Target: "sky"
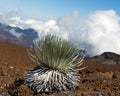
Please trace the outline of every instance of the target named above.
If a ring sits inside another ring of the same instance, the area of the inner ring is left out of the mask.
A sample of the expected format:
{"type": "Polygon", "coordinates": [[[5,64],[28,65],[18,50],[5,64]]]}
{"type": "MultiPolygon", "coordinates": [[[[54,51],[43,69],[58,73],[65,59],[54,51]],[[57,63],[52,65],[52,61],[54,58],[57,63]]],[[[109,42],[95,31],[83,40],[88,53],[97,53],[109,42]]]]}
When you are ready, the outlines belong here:
{"type": "MultiPolygon", "coordinates": [[[[45,36],[45,35],[50,34],[56,35],[75,43],[77,45],[81,48],[86,50],[91,56],[102,54],[104,52],[112,52],[120,54],[120,0],[0,0],[0,23],[2,23],[8,25],[12,27],[18,27],[22,29],[31,28],[33,28],[38,34],[40,39],[41,38],[45,36]]],[[[10,32],[19,38],[22,35],[17,32],[14,31],[16,30],[11,30],[10,32]]]]}
{"type": "Polygon", "coordinates": [[[120,0],[0,0],[0,14],[11,12],[20,16],[23,18],[32,18],[40,20],[43,19],[43,20],[50,19],[56,19],[62,16],[65,16],[70,14],[74,11],[78,11],[79,15],[84,18],[85,17],[92,12],[96,10],[109,10],[111,9],[116,10],[117,13],[120,14],[120,10],[119,6],[120,4],[120,0]]]}

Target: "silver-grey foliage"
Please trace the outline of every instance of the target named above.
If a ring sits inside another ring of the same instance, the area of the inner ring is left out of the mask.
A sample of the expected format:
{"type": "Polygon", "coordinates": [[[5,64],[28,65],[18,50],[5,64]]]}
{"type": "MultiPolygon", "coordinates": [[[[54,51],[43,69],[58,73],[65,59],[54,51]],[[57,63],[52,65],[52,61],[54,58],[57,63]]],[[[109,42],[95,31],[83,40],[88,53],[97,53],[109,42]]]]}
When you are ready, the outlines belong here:
{"type": "Polygon", "coordinates": [[[67,90],[68,89],[74,89],[78,86],[79,86],[80,77],[79,70],[84,69],[80,67],[82,63],[82,58],[80,59],[78,59],[78,55],[77,54],[79,50],[75,45],[70,42],[67,41],[60,38],[56,36],[47,35],[45,38],[34,43],[34,47],[33,48],[36,55],[37,56],[32,55],[31,53],[29,54],[32,58],[39,66],[37,69],[31,70],[26,72],[25,77],[25,85],[29,86],[32,89],[38,93],[45,92],[51,93],[51,92],[67,90]]]}

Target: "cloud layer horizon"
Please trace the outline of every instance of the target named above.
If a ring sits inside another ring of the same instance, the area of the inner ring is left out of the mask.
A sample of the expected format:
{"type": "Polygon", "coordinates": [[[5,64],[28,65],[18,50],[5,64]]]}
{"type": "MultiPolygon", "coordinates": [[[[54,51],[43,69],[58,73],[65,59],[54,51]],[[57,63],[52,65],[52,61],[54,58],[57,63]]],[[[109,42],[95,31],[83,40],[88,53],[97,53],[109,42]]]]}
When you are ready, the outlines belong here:
{"type": "MultiPolygon", "coordinates": [[[[65,16],[58,18],[60,19],[54,20],[43,21],[39,21],[32,19],[28,19],[24,20],[17,16],[10,17],[9,14],[5,15],[0,15],[0,23],[6,24],[11,26],[14,27],[18,27],[22,29],[31,28],[32,28],[38,32],[40,38],[48,34],[51,34],[59,36],[65,39],[67,39],[73,42],[82,48],[86,50],[87,50],[88,54],[89,54],[92,56],[100,54],[104,52],[114,52],[120,54],[120,43],[119,45],[120,39],[120,16],[116,14],[117,13],[113,10],[100,10],[90,13],[88,17],[84,19],[79,16],[77,11],[75,11],[69,16],[65,16]]],[[[19,36],[21,34],[14,34],[19,36]]],[[[15,33],[14,31],[13,34],[15,33]]]]}

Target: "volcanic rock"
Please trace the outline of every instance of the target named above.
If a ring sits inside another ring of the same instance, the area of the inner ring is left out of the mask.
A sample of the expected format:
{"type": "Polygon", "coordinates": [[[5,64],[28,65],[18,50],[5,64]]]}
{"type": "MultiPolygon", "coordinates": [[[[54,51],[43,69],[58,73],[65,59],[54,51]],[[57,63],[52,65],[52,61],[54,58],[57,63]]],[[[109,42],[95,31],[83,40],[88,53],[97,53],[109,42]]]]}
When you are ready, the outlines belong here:
{"type": "Polygon", "coordinates": [[[65,96],[120,96],[120,72],[119,55],[114,54],[107,57],[106,58],[115,57],[110,59],[114,61],[118,63],[117,64],[113,64],[112,66],[108,64],[102,64],[101,61],[102,63],[105,59],[106,61],[105,57],[103,56],[97,56],[98,57],[95,61],[95,58],[92,62],[93,57],[91,60],[84,60],[84,62],[82,66],[80,67],[89,66],[85,69],[80,71],[81,81],[78,88],[74,90],[69,90],[62,92],[50,94],[38,94],[23,84],[24,82],[24,74],[26,71],[27,70],[33,69],[37,66],[29,57],[27,51],[30,48],[24,47],[18,46],[18,45],[1,42],[0,43],[0,96],[62,96],[60,95],[65,96]],[[97,62],[96,61],[96,60],[100,62],[99,63],[97,62]],[[104,57],[104,59],[103,61],[103,57],[104,57]]]}
{"type": "Polygon", "coordinates": [[[120,55],[116,54],[117,53],[108,52],[104,52],[103,54],[96,56],[93,57],[88,60],[98,63],[101,63],[107,65],[115,65],[119,64],[120,66],[120,55]]]}

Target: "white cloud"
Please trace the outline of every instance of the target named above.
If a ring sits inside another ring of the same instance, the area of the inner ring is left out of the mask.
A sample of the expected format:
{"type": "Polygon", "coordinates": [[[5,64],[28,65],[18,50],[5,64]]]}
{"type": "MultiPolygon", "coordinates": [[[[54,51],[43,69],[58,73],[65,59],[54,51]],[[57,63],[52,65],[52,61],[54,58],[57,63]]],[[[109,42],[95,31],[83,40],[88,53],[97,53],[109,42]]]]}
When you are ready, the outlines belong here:
{"type": "Polygon", "coordinates": [[[81,46],[87,50],[88,50],[88,53],[92,55],[100,54],[103,52],[109,51],[119,53],[120,55],[120,43],[119,45],[120,39],[120,16],[118,16],[114,10],[100,10],[102,11],[97,11],[93,12],[85,19],[80,18],[80,17],[77,11],[74,11],[70,16],[66,16],[62,17],[57,20],[49,20],[45,22],[32,19],[28,19],[24,20],[19,17],[14,17],[10,18],[9,16],[0,15],[0,22],[6,24],[7,24],[13,27],[19,27],[23,29],[28,28],[32,28],[36,30],[38,32],[39,36],[40,37],[41,37],[47,34],[53,34],[64,38],[76,43],[81,46]]]}
{"type": "Polygon", "coordinates": [[[71,40],[78,43],[79,45],[88,50],[88,53],[92,55],[100,54],[107,51],[118,53],[120,54],[120,43],[119,45],[120,39],[120,16],[118,16],[114,10],[104,10],[100,11],[96,11],[91,13],[88,17],[89,18],[84,19],[84,20],[79,17],[77,13],[75,15],[74,13],[71,15],[67,17],[64,17],[59,20],[58,19],[58,24],[68,32],[69,36],[69,40],[71,40]]]}
{"type": "Polygon", "coordinates": [[[19,38],[24,34],[20,33],[17,33],[13,28],[12,30],[11,28],[10,33],[18,38],[19,38]]]}
{"type": "Polygon", "coordinates": [[[0,22],[4,24],[10,25],[12,27],[18,27],[22,29],[32,28],[36,30],[38,33],[39,37],[41,37],[47,34],[52,34],[57,35],[63,38],[67,39],[68,37],[67,38],[67,34],[65,31],[64,34],[58,25],[57,26],[57,21],[53,20],[50,20],[45,22],[39,21],[32,19],[28,19],[24,20],[19,17],[15,16],[14,17],[10,17],[5,15],[0,15],[0,22]]]}
{"type": "Polygon", "coordinates": [[[87,27],[87,32],[88,30],[86,37],[87,35],[87,42],[93,46],[94,50],[94,54],[99,54],[103,52],[108,51],[115,52],[120,54],[120,43],[119,45],[120,39],[120,17],[116,14],[114,10],[107,10],[105,11],[97,11],[92,13],[89,17],[86,23],[87,27]]]}

